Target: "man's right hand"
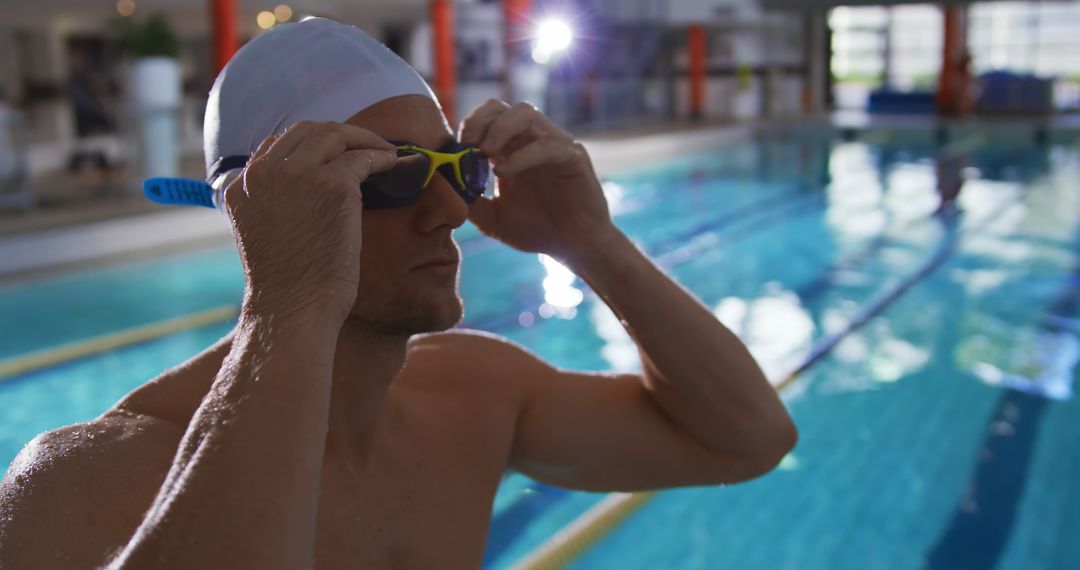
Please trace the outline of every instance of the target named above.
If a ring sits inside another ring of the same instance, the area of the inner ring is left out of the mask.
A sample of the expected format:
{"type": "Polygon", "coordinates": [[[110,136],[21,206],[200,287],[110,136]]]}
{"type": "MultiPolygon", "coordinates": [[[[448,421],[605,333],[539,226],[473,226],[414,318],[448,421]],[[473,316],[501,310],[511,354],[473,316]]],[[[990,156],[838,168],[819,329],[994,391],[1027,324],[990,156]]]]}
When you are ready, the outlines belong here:
{"type": "Polygon", "coordinates": [[[371,132],[349,124],[302,122],[260,144],[240,178],[224,188],[224,205],[233,227],[247,281],[243,311],[227,353],[211,386],[187,426],[164,482],[132,537],[107,567],[113,570],[156,568],[172,570],[253,568],[279,570],[312,567],[338,334],[356,299],[359,276],[362,207],[360,185],[370,174],[395,165],[395,148],[371,132]]]}
{"type": "Polygon", "coordinates": [[[393,168],[396,148],[371,131],[346,123],[301,121],[280,135],[266,138],[252,156],[242,176],[233,181],[224,191],[225,208],[232,224],[247,281],[244,310],[284,318],[304,314],[319,319],[335,319],[344,322],[356,298],[358,284],[362,205],[360,183],[373,173],[393,168]]]}

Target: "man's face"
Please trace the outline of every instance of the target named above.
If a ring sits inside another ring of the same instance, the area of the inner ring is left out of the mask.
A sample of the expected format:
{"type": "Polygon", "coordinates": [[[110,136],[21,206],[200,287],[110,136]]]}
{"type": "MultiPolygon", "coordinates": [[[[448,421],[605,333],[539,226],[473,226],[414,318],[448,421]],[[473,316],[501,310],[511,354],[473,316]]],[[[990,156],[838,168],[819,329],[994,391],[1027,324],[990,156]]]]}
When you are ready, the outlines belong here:
{"type": "MultiPolygon", "coordinates": [[[[460,265],[460,251],[451,237],[451,231],[465,222],[468,212],[467,205],[441,175],[436,174],[417,201],[406,207],[364,211],[362,217],[362,239],[358,296],[350,316],[350,321],[381,334],[411,334],[448,329],[459,322],[463,312],[462,302],[458,294],[458,273],[460,265]],[[451,260],[449,265],[424,265],[432,262],[451,260]]],[[[438,149],[454,140],[453,133],[432,100],[418,95],[406,95],[389,99],[367,108],[346,121],[374,132],[385,139],[410,141],[426,148],[438,149]]]]}

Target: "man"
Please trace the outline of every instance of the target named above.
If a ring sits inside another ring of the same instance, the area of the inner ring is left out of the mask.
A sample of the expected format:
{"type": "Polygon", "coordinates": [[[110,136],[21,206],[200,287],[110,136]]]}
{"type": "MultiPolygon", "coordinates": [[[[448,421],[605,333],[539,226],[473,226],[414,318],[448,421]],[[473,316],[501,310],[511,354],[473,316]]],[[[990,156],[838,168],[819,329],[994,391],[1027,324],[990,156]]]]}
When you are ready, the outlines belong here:
{"type": "Polygon", "coordinates": [[[316,19],[262,35],[241,51],[215,84],[208,110],[208,161],[212,171],[235,167],[236,138],[262,139],[223,194],[248,280],[241,315],[233,334],[132,393],[95,421],[46,433],[30,443],[13,463],[0,488],[0,567],[13,568],[476,568],[481,564],[492,500],[504,469],[512,468],[539,480],[575,489],[624,491],[742,481],[768,472],[795,443],[795,429],[783,406],[745,347],[696,300],[662,273],[613,225],[599,184],[583,148],[530,105],[488,101],[463,119],[458,137],[491,158],[500,181],[500,194],[468,204],[443,168],[409,204],[372,210],[357,188],[400,166],[392,139],[435,150],[455,141],[432,95],[405,64],[352,27],[316,19]],[[523,348],[493,335],[451,329],[463,315],[456,288],[459,253],[450,233],[468,218],[491,236],[517,249],[553,254],[579,273],[618,314],[641,349],[643,374],[581,374],[554,368],[523,348]],[[309,79],[336,56],[380,72],[364,91],[309,79]],[[258,81],[289,81],[295,72],[315,94],[277,109],[275,99],[289,87],[268,88],[258,81]],[[313,116],[357,99],[362,110],[340,121],[283,120],[276,113],[313,116]],[[279,55],[269,75],[248,78],[244,69],[261,69],[263,52],[279,55]],[[249,115],[228,129],[235,107],[249,115]],[[235,134],[265,122],[264,134],[235,134]]]}

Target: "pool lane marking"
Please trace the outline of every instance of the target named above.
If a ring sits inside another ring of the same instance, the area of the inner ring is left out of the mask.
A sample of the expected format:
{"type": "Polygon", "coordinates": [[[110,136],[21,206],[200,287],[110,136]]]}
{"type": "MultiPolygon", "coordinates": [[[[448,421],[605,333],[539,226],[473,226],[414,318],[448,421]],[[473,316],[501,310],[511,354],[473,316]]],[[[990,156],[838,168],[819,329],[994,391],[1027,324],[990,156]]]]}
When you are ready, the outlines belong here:
{"type": "MultiPolygon", "coordinates": [[[[996,568],[1009,542],[1028,481],[1028,472],[1042,426],[1044,414],[1052,403],[1046,397],[1004,388],[999,396],[995,411],[987,420],[983,439],[978,449],[968,482],[947,526],[941,533],[926,557],[926,570],[943,570],[951,568],[996,568]]],[[[1062,291],[1043,317],[1039,328],[1049,333],[1065,333],[1053,316],[1076,317],[1080,311],[1080,257],[1062,291]]]]}
{"type": "MultiPolygon", "coordinates": [[[[938,268],[953,255],[963,233],[972,234],[979,232],[1013,205],[1011,200],[1007,199],[974,228],[964,231],[954,228],[935,254],[893,288],[889,290],[867,305],[840,330],[820,340],[803,362],[792,371],[787,380],[791,380],[807,369],[837,346],[843,339],[878,315],[916,284],[938,268]]],[[[951,223],[957,223],[954,219],[951,223]]]]}
{"type": "Polygon", "coordinates": [[[941,570],[975,568],[996,568],[1010,538],[1027,480],[1034,448],[1040,432],[1043,416],[1050,401],[1041,396],[1005,389],[1000,393],[994,413],[987,419],[984,437],[975,454],[974,466],[957,505],[947,525],[926,555],[924,569],[941,570]]]}
{"type": "MultiPolygon", "coordinates": [[[[512,566],[513,570],[533,570],[566,567],[613,530],[655,495],[656,491],[633,493],[614,493],[583,514],[512,566]]],[[[803,372],[830,352],[844,338],[854,332],[893,303],[914,285],[943,264],[955,251],[961,237],[978,233],[1018,202],[1014,197],[1009,197],[974,227],[963,230],[954,226],[935,254],[906,278],[864,308],[840,331],[820,340],[805,360],[774,387],[779,392],[792,384],[803,372]]],[[[954,218],[950,223],[958,223],[954,218]]]]}
{"type": "Polygon", "coordinates": [[[188,330],[233,319],[238,313],[238,307],[231,305],[220,307],[128,329],[31,353],[0,361],[0,382],[12,379],[16,376],[79,359],[188,330]]]}

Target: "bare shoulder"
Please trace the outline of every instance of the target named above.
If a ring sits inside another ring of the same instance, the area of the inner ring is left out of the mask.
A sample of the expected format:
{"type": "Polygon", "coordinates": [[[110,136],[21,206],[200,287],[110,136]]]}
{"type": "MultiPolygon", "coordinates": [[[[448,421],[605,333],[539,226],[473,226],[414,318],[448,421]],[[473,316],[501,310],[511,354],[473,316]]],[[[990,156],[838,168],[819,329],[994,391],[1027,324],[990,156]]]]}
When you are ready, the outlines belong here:
{"type": "Polygon", "coordinates": [[[409,344],[409,363],[416,361],[424,366],[451,367],[455,369],[469,372],[469,376],[508,383],[515,382],[528,372],[535,370],[551,370],[551,366],[522,345],[503,337],[490,333],[468,329],[452,329],[454,330],[413,336],[409,344]]]}
{"type": "Polygon", "coordinates": [[[465,402],[484,402],[489,406],[497,402],[498,408],[516,414],[528,395],[531,380],[553,369],[526,348],[506,338],[486,332],[464,329],[454,329],[450,331],[417,335],[410,340],[406,364],[401,376],[410,385],[429,392],[463,397],[465,402]]]}
{"type": "Polygon", "coordinates": [[[176,424],[144,415],[114,409],[92,421],[56,429],[40,435],[26,445],[13,462],[0,482],[0,568],[97,567],[106,561],[111,552],[123,545],[136,527],[155,496],[170,465],[183,431],[176,424]]]}
{"type": "Polygon", "coordinates": [[[488,332],[470,329],[454,329],[447,331],[414,335],[409,342],[410,355],[417,350],[438,350],[442,358],[464,357],[482,364],[509,358],[513,359],[525,357],[539,361],[539,358],[525,347],[507,338],[488,332]],[[477,358],[482,356],[491,358],[477,358]]]}

